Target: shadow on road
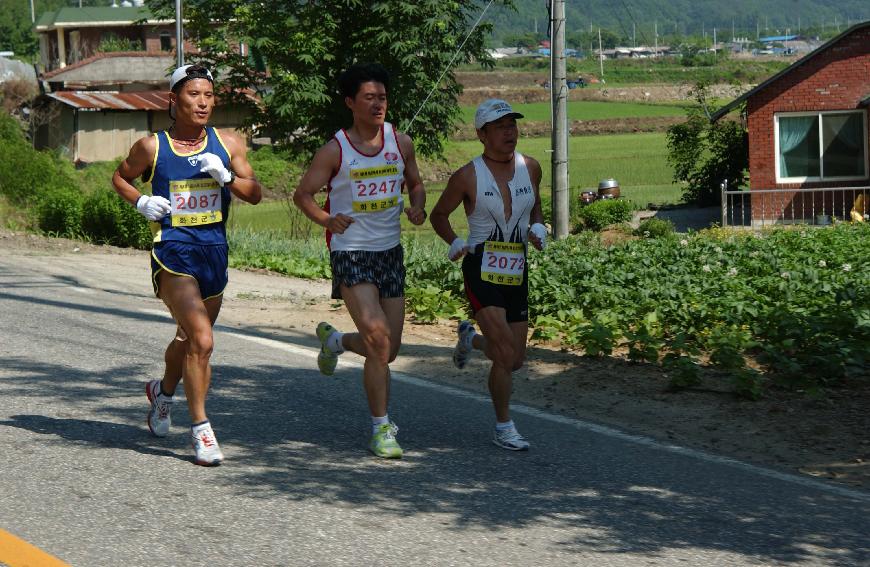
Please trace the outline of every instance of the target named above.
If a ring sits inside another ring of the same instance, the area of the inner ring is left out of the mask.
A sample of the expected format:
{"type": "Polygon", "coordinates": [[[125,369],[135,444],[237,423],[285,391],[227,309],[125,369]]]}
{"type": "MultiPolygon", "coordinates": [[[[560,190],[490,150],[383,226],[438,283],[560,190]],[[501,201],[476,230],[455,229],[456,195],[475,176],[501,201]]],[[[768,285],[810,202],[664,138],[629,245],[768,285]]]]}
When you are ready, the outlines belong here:
{"type": "MultiPolygon", "coordinates": [[[[330,379],[288,357],[287,364],[215,365],[208,412],[229,461],[213,473],[210,481],[247,498],[284,498],[288,501],[340,503],[365,512],[375,524],[380,516],[435,515],[447,530],[482,532],[496,542],[507,528],[546,527],[562,553],[656,553],[671,549],[709,550],[740,554],[766,563],[821,562],[834,565],[858,565],[870,558],[870,506],[843,497],[785,483],[741,470],[631,444],[545,420],[525,417],[523,430],[534,443],[532,452],[516,454],[497,449],[490,443],[491,407],[405,383],[394,383],[391,415],[401,427],[399,438],[408,453],[398,462],[377,461],[365,451],[369,425],[358,371],[342,370],[330,379]]],[[[20,359],[7,360],[4,396],[29,396],[33,406],[49,408],[61,400],[74,404],[84,417],[75,418],[22,414],[0,422],[0,427],[15,427],[97,449],[109,447],[157,456],[187,459],[186,406],[176,402],[174,431],[168,439],[153,439],[144,424],[145,396],[141,392],[145,377],[138,367],[118,367],[92,372],[20,359]],[[166,447],[184,448],[183,457],[166,447]]],[[[524,545],[512,538],[509,545],[524,545]]]]}

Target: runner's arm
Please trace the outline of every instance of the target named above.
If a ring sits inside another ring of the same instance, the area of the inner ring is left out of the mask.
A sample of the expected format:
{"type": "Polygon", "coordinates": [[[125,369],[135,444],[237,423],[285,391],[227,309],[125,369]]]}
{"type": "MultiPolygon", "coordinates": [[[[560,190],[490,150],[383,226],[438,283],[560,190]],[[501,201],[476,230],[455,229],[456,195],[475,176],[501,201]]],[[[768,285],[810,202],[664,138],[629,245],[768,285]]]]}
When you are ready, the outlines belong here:
{"type": "Polygon", "coordinates": [[[140,139],[132,146],[128,155],[119,165],[113,174],[112,183],[115,190],[124,200],[135,206],[142,193],[132,184],[134,179],[142,175],[147,169],[153,165],[156,149],[155,141],[153,136],[148,136],[140,139]]]}
{"type": "Polygon", "coordinates": [[[530,216],[530,225],[538,223],[544,224],[545,220],[543,216],[540,193],[540,184],[542,177],[542,170],[540,164],[534,159],[526,156],[527,164],[535,196],[535,201],[530,216]]]}
{"type": "Polygon", "coordinates": [[[539,163],[532,158],[527,157],[526,160],[535,197],[535,201],[529,217],[530,227],[528,234],[528,239],[536,249],[541,250],[544,248],[546,236],[546,228],[544,225],[544,220],[541,203],[540,192],[539,188],[542,177],[542,170],[539,163]],[[535,225],[542,225],[536,228],[535,225]],[[538,234],[535,233],[537,229],[538,234]]]}
{"type": "Polygon", "coordinates": [[[313,196],[328,184],[333,175],[340,167],[340,150],[338,144],[335,140],[331,140],[317,151],[310,166],[302,178],[293,195],[294,204],[310,219],[317,224],[326,227],[330,232],[341,234],[353,221],[352,217],[342,214],[332,216],[318,205],[313,196]]]}
{"type": "Polygon", "coordinates": [[[404,175],[409,197],[410,207],[405,207],[405,212],[411,222],[416,225],[422,224],[426,219],[425,204],[426,198],[425,189],[419,171],[416,159],[413,143],[409,136],[405,134],[399,134],[398,139],[403,155],[405,163],[404,175]]]}
{"type": "Polygon", "coordinates": [[[451,226],[449,215],[467,198],[468,187],[473,186],[474,176],[473,169],[467,165],[454,173],[450,178],[445,189],[430,213],[430,221],[436,233],[450,246],[458,236],[451,226]]]}
{"type": "Polygon", "coordinates": [[[227,143],[231,156],[230,167],[235,176],[231,184],[227,185],[233,194],[248,203],[255,204],[259,203],[262,197],[262,187],[255,175],[254,171],[247,158],[247,146],[237,133],[231,130],[223,130],[220,137],[227,143]]]}

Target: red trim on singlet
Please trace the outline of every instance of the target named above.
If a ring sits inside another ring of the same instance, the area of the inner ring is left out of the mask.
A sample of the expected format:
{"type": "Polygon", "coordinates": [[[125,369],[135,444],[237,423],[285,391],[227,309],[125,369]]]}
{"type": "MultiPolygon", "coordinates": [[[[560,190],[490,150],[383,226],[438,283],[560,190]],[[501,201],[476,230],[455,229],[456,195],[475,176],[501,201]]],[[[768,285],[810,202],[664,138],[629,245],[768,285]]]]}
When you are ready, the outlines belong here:
{"type": "Polygon", "coordinates": [[[474,294],[466,281],[464,284],[466,294],[468,298],[474,313],[476,313],[483,308],[482,304],[474,294]]]}
{"type": "MultiPolygon", "coordinates": [[[[330,196],[332,189],[331,183],[337,176],[343,164],[343,153],[341,144],[334,136],[332,140],[335,140],[339,150],[339,164],[337,169],[332,174],[327,184],[327,198],[324,205],[323,210],[328,213],[330,212],[330,196]]],[[[331,251],[331,244],[332,234],[327,228],[326,233],[326,241],[328,249],[331,251]]]]}
{"type": "Polygon", "coordinates": [[[349,137],[344,129],[341,130],[345,137],[348,142],[353,149],[363,156],[371,158],[379,155],[384,150],[385,142],[385,138],[383,133],[384,129],[384,125],[380,125],[380,131],[382,140],[382,144],[379,150],[372,154],[368,154],[363,152],[355,146],[349,137]]]}
{"type": "Polygon", "coordinates": [[[393,129],[394,140],[395,138],[396,145],[404,163],[408,163],[400,145],[398,138],[398,134],[396,129],[394,125],[393,129]]]}

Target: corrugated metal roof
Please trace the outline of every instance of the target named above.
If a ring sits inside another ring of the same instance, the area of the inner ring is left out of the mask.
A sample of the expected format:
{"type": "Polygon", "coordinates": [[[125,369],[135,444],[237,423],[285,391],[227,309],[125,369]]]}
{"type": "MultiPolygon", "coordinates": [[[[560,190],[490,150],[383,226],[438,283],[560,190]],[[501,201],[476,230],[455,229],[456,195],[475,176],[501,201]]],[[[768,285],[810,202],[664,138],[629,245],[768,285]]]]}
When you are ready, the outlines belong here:
{"type": "Polygon", "coordinates": [[[48,96],[77,109],[92,110],[166,110],[169,105],[169,91],[159,91],[127,92],[124,93],[114,92],[79,91],[58,91],[60,92],[49,93],[48,96]]]}

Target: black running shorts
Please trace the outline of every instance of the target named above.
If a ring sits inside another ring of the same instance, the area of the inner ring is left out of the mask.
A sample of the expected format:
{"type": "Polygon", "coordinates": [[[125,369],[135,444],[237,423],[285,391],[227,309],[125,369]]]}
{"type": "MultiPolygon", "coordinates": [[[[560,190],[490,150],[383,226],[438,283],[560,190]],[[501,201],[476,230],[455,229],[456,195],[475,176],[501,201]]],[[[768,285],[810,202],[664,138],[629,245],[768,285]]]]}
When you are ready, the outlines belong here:
{"type": "Polygon", "coordinates": [[[378,287],[380,298],[395,298],[404,296],[405,273],[403,249],[400,244],[393,248],[385,251],[334,251],[330,253],[330,259],[332,271],[332,299],[342,299],[340,285],[351,287],[360,283],[371,283],[378,287]]]}
{"type": "Polygon", "coordinates": [[[470,303],[473,315],[485,307],[500,307],[506,309],[506,318],[509,323],[528,321],[528,268],[527,263],[524,271],[522,284],[514,286],[492,283],[481,279],[481,266],[483,251],[483,244],[476,246],[474,253],[469,253],[463,258],[462,267],[465,291],[470,303]]]}

